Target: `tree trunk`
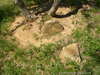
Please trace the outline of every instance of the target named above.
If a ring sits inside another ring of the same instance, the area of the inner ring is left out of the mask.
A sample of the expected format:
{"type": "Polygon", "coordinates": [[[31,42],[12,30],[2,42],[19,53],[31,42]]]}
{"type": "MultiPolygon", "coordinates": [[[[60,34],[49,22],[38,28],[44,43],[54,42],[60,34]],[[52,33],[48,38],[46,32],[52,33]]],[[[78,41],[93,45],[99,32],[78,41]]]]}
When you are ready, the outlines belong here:
{"type": "Polygon", "coordinates": [[[62,0],[54,0],[54,2],[50,10],[49,11],[48,15],[55,16],[55,14],[61,1],[62,0]]]}

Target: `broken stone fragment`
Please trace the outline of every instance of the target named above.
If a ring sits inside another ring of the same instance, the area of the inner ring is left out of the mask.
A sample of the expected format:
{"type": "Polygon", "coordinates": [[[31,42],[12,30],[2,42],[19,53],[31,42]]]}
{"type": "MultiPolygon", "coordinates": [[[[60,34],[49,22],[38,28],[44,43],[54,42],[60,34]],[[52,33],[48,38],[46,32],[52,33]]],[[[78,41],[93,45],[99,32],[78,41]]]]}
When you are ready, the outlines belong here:
{"type": "Polygon", "coordinates": [[[59,57],[60,57],[62,63],[65,63],[69,61],[75,61],[76,63],[80,63],[81,60],[78,48],[78,44],[76,43],[74,43],[69,45],[65,47],[64,47],[60,53],[59,57]]]}

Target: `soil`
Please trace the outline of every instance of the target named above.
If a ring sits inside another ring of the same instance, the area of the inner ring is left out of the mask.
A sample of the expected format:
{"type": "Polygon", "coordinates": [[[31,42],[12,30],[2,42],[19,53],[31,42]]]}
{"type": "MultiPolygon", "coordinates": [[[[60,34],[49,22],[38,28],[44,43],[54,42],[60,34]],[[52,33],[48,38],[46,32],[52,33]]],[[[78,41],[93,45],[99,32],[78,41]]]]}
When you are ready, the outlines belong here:
{"type": "MultiPolygon", "coordinates": [[[[20,46],[23,47],[27,47],[31,45],[40,46],[41,44],[52,43],[56,42],[57,41],[65,39],[68,40],[67,37],[68,37],[72,34],[73,30],[74,30],[78,27],[82,27],[83,25],[76,22],[82,20],[80,19],[82,15],[81,15],[79,11],[77,14],[69,16],[70,17],[58,18],[57,18],[46,16],[45,20],[43,20],[43,16],[40,16],[36,21],[32,22],[24,23],[24,19],[25,20],[23,16],[17,16],[14,22],[12,23],[11,28],[12,29],[14,29],[16,26],[21,25],[21,26],[14,31],[13,35],[19,43],[20,46]]],[[[63,15],[71,11],[71,9],[70,8],[66,8],[62,7],[64,8],[59,8],[57,12],[57,14],[63,15]]]]}

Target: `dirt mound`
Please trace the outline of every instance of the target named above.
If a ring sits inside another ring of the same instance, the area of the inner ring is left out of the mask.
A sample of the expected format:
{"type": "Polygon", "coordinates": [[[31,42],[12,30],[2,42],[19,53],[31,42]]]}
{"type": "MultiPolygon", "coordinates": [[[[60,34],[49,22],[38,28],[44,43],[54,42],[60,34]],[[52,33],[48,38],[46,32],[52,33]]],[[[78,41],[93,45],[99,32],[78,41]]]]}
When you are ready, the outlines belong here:
{"type": "MultiPolygon", "coordinates": [[[[50,18],[46,16],[46,20],[44,21],[43,22],[41,17],[39,18],[34,22],[29,23],[25,24],[23,22],[24,18],[20,17],[21,18],[17,17],[15,21],[15,22],[12,23],[12,27],[10,28],[14,28],[16,25],[16,23],[22,23],[22,26],[16,29],[16,30],[13,35],[19,43],[21,46],[26,47],[31,46],[29,45],[34,45],[38,46],[42,44],[51,42],[53,43],[60,40],[64,39],[71,35],[74,29],[75,29],[79,26],[77,23],[77,25],[73,22],[76,22],[77,18],[76,16],[77,14],[76,15],[72,15],[68,17],[62,18],[50,18]],[[49,36],[45,36],[45,34],[47,35],[49,36]]],[[[57,14],[65,14],[71,11],[70,8],[59,8],[57,12],[57,14]]],[[[80,19],[79,17],[78,19],[80,19]]]]}

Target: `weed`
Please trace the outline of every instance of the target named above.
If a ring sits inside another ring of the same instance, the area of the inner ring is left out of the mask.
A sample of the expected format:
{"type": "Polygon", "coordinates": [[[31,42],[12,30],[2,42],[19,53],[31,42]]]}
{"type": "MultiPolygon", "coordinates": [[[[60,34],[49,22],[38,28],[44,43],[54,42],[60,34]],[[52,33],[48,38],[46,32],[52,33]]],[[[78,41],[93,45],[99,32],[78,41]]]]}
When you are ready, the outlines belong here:
{"type": "Polygon", "coordinates": [[[19,14],[19,9],[16,7],[15,6],[12,0],[2,0],[4,1],[0,1],[0,5],[1,3],[0,8],[0,34],[6,35],[7,33],[8,35],[9,27],[12,21],[14,21],[14,16],[18,14],[19,14]]]}
{"type": "Polygon", "coordinates": [[[100,27],[99,28],[100,24],[100,19],[99,21],[100,16],[94,15],[94,13],[95,15],[94,10],[91,10],[89,13],[85,12],[86,14],[85,14],[84,14],[86,18],[90,20],[85,21],[87,22],[87,27],[86,27],[83,29],[78,29],[73,33],[74,39],[75,37],[77,41],[80,42],[82,48],[84,48],[84,51],[82,55],[86,57],[91,57],[89,59],[85,59],[84,57],[84,59],[88,61],[84,64],[83,65],[83,69],[86,71],[84,72],[89,72],[91,73],[87,75],[90,75],[94,73],[92,72],[96,73],[92,70],[95,69],[94,67],[99,65],[100,66],[99,62],[100,62],[99,60],[100,58],[99,54],[97,54],[100,50],[100,37],[98,36],[100,31],[99,29],[100,27]],[[86,16],[87,13],[89,15],[91,16],[86,16]]]}

